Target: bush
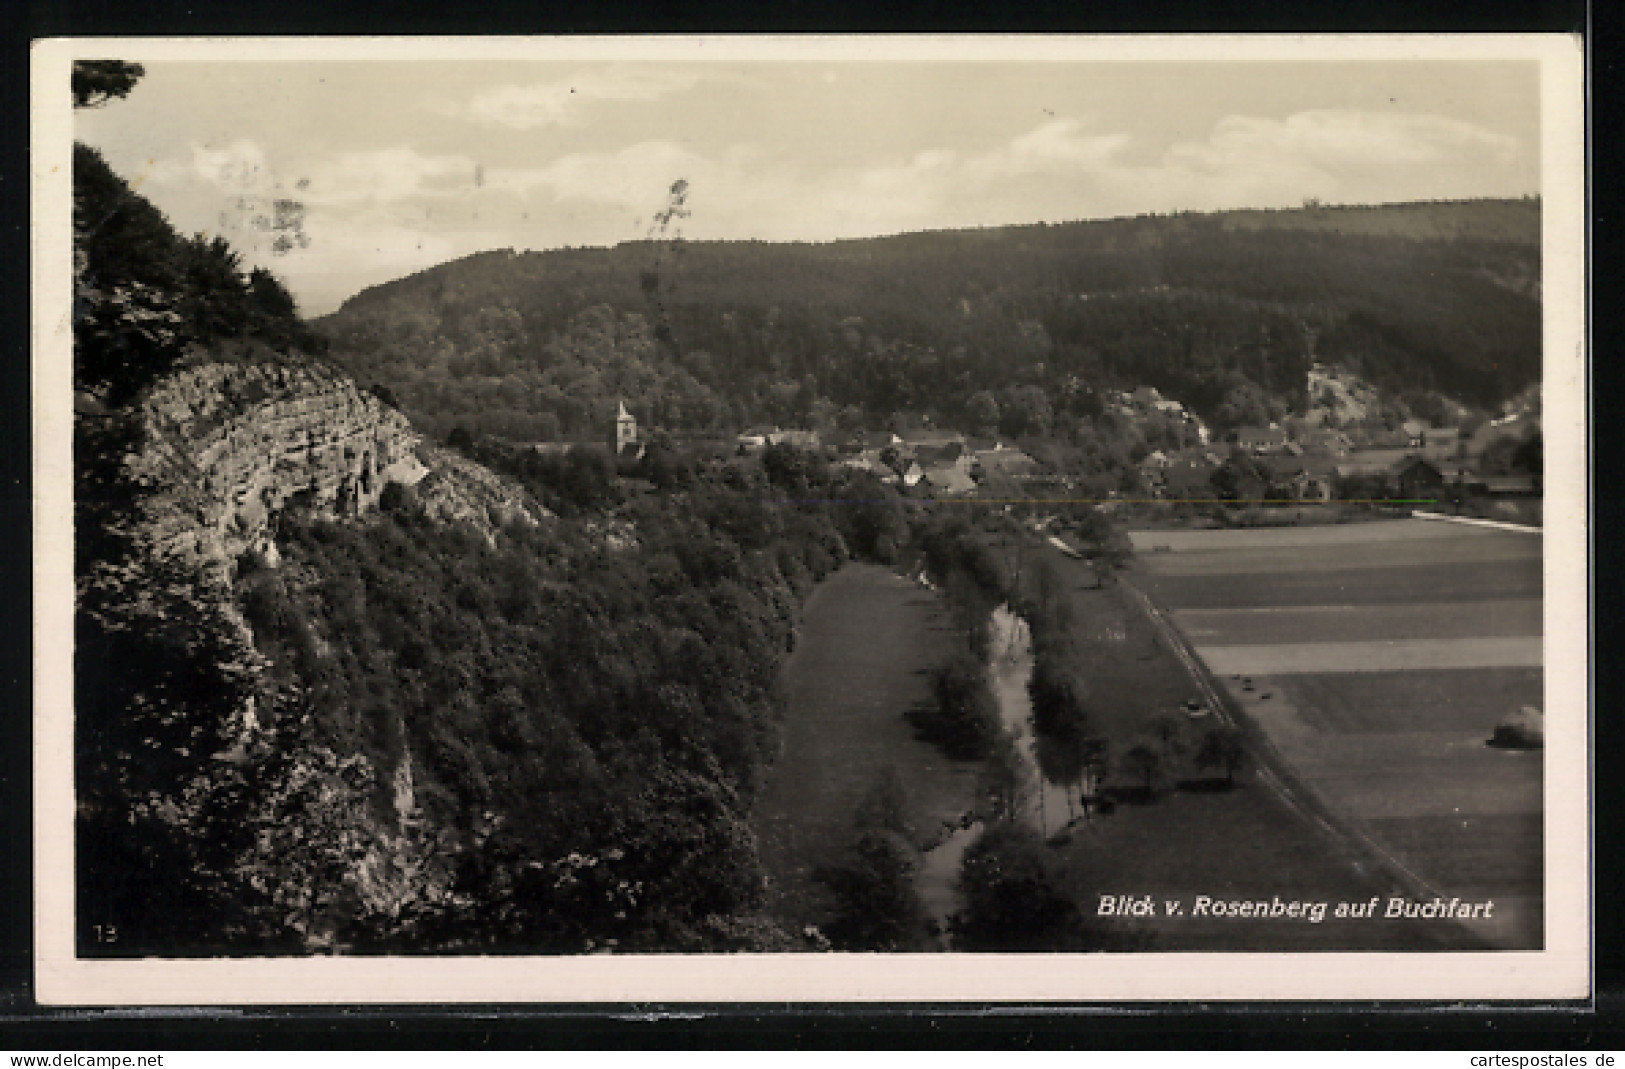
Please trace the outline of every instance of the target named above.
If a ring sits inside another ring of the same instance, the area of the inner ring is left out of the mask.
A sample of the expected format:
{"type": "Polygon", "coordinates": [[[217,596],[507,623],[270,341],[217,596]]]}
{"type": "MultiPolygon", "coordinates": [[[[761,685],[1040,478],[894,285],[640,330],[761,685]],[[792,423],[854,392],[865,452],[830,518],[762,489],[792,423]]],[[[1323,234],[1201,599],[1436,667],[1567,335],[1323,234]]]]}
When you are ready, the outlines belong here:
{"type": "Polygon", "coordinates": [[[1226,781],[1233,785],[1235,772],[1239,769],[1245,754],[1245,746],[1241,732],[1236,727],[1216,726],[1205,733],[1198,750],[1194,757],[1194,762],[1198,768],[1222,768],[1226,775],[1226,781]]]}
{"type": "Polygon", "coordinates": [[[1028,685],[1035,730],[1040,734],[1072,737],[1085,734],[1088,727],[1085,685],[1077,673],[1061,663],[1059,657],[1039,655],[1036,659],[1028,685]]]}
{"type": "Polygon", "coordinates": [[[974,759],[986,756],[1002,731],[997,704],[982,663],[973,654],[962,652],[934,672],[932,678],[933,706],[915,715],[914,722],[926,739],[940,746],[950,757],[974,759]]]}
{"type": "Polygon", "coordinates": [[[861,832],[846,857],[840,863],[817,870],[814,877],[831,889],[837,901],[836,918],[824,928],[833,943],[842,950],[897,951],[920,949],[926,938],[926,915],[914,884],[917,857],[910,843],[895,831],[874,828],[861,832]]]}
{"type": "Polygon", "coordinates": [[[960,889],[966,905],[952,920],[955,950],[1000,952],[1073,949],[1078,941],[1080,916],[1076,905],[1064,891],[1058,868],[1035,831],[1006,821],[989,826],[967,850],[960,874],[960,889]]]}
{"type": "Polygon", "coordinates": [[[391,480],[384,488],[379,497],[379,509],[391,513],[407,513],[415,510],[417,499],[415,488],[391,480]]]}
{"type": "Polygon", "coordinates": [[[1135,743],[1122,755],[1122,767],[1124,772],[1139,780],[1144,797],[1148,800],[1152,797],[1158,780],[1162,773],[1162,753],[1154,740],[1140,740],[1135,743]]]}

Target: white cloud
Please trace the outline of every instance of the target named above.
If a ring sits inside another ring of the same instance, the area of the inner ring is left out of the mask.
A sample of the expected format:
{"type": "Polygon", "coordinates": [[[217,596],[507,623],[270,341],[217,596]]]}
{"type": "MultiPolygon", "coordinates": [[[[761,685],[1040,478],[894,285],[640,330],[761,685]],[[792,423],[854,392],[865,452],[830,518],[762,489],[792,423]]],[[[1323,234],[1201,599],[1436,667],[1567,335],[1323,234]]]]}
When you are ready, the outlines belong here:
{"type": "Polygon", "coordinates": [[[267,188],[272,181],[263,148],[252,140],[240,139],[227,145],[216,147],[193,143],[189,144],[189,156],[166,159],[152,163],[138,176],[139,181],[165,186],[202,185],[213,189],[237,193],[252,193],[267,188]]]}
{"type": "Polygon", "coordinates": [[[639,101],[654,100],[691,87],[699,81],[698,74],[681,71],[610,67],[580,71],[568,79],[545,83],[501,86],[476,94],[465,106],[440,109],[446,113],[470,119],[481,124],[498,125],[517,130],[527,130],[545,126],[570,126],[583,122],[582,107],[588,103],[600,101],[639,101]]]}
{"type": "Polygon", "coordinates": [[[469,192],[475,187],[477,167],[475,161],[464,155],[425,155],[408,146],[397,146],[362,152],[349,152],[311,167],[302,197],[314,205],[389,204],[427,197],[445,197],[469,192]]]}
{"type": "Polygon", "coordinates": [[[1085,134],[1083,121],[1068,118],[1053,120],[1011,140],[1008,145],[970,161],[967,170],[982,182],[1030,174],[1094,171],[1111,165],[1113,158],[1131,141],[1127,133],[1085,134]]]}
{"type": "Polygon", "coordinates": [[[501,168],[490,170],[485,179],[490,188],[525,195],[542,188],[561,200],[620,206],[652,212],[660,207],[672,182],[681,177],[691,181],[701,172],[714,173],[717,166],[694,152],[667,140],[649,140],[610,153],[579,153],[563,156],[540,168],[501,168]]]}
{"type": "Polygon", "coordinates": [[[1382,114],[1366,112],[1321,110],[1296,113],[1279,120],[1229,115],[1219,122],[1206,143],[1178,145],[1167,154],[1169,165],[1208,173],[1285,164],[1313,167],[1329,174],[1378,168],[1413,168],[1469,158],[1506,165],[1518,154],[1517,140],[1456,119],[1428,114],[1382,114]]]}
{"type": "Polygon", "coordinates": [[[1173,145],[1156,165],[1129,169],[1116,177],[1124,187],[1138,187],[1142,199],[1158,206],[1142,210],[1168,210],[1170,204],[1189,209],[1290,205],[1312,195],[1331,201],[1356,203],[1520,194],[1518,163],[1524,147],[1514,138],[1462,121],[1434,114],[1389,114],[1355,111],[1321,110],[1300,112],[1278,119],[1233,115],[1219,120],[1206,140],[1173,145]]]}
{"type": "Polygon", "coordinates": [[[826,218],[856,227],[864,220],[875,230],[1049,221],[1138,213],[1297,204],[1309,196],[1349,203],[1522,194],[1517,178],[1523,148],[1516,139],[1443,115],[1321,110],[1300,112],[1277,119],[1232,115],[1217,121],[1204,138],[1178,142],[1148,163],[1130,158],[1133,137],[1129,132],[1096,130],[1095,124],[1072,118],[1051,119],[991,150],[970,155],[937,148],[826,180],[823,195],[810,201],[831,207],[826,218]]]}

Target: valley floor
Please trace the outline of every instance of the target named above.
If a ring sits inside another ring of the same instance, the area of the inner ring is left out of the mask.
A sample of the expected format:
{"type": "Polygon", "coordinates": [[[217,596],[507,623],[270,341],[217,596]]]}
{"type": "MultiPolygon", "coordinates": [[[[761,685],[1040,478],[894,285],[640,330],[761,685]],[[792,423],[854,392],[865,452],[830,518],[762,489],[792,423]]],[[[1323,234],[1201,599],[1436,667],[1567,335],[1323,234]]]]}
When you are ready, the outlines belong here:
{"type": "MultiPolygon", "coordinates": [[[[1226,900],[1364,902],[1399,891],[1373,856],[1270,788],[1265,770],[1249,765],[1237,773],[1235,788],[1225,789],[1189,761],[1197,731],[1194,724],[1151,802],[1124,801],[1058,835],[1056,849],[1080,907],[1095,927],[1116,927],[1150,951],[1314,951],[1476,949],[1485,943],[1459,924],[1328,918],[1318,924],[1294,918],[1201,918],[1188,915],[1197,895],[1226,900]],[[1127,919],[1097,919],[1098,901],[1102,895],[1147,895],[1186,902],[1185,915],[1127,919]]],[[[927,674],[958,641],[938,596],[882,567],[850,564],[822,583],[805,607],[800,643],[785,672],[789,695],[781,758],[770,772],[754,818],[763,861],[773,881],[769,910],[789,926],[819,923],[828,903],[811,873],[836,858],[850,841],[854,807],[888,765],[896,769],[907,789],[920,845],[928,845],[935,831],[971,806],[977,766],[949,760],[915,737],[903,713],[927,699],[927,674]]],[[[1148,731],[1152,721],[1194,697],[1196,685],[1129,585],[1114,582],[1098,588],[1088,566],[1047,550],[1080,610],[1080,650],[1095,728],[1119,754],[1148,731]]],[[[1131,800],[1132,778],[1116,771],[1105,784],[1114,794],[1131,800]]],[[[1051,832],[1066,818],[1052,805],[1048,815],[1051,832]]]]}
{"type": "Polygon", "coordinates": [[[903,713],[929,700],[929,672],[946,659],[959,637],[938,594],[883,567],[852,562],[821,583],[804,606],[798,646],[785,669],[787,704],[780,756],[769,772],[753,816],[761,857],[770,878],[769,912],[796,930],[825,918],[827,894],[812,876],[818,866],[837,861],[854,838],[853,818],[860,801],[890,767],[905,785],[917,845],[928,846],[944,824],[957,820],[972,804],[976,765],[944,757],[935,747],[918,740],[903,713]]]}

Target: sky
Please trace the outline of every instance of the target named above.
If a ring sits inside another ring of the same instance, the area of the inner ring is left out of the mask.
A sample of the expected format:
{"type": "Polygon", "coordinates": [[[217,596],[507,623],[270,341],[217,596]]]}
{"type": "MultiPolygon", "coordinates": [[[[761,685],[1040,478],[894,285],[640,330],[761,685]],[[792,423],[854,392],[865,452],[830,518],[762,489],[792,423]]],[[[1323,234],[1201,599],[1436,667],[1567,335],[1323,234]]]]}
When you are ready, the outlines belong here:
{"type": "Polygon", "coordinates": [[[1540,192],[1538,65],[1531,61],[1458,60],[1181,62],[841,61],[153,61],[129,98],[75,113],[75,132],[186,233],[224,234],[253,263],[282,277],[307,315],[324,315],[360,289],[480,250],[606,246],[647,237],[676,180],[688,182],[687,214],[670,225],[688,239],[828,240],[899,232],[1243,207],[1292,207],[1311,197],[1333,204],[1530,195],[1540,192]]]}

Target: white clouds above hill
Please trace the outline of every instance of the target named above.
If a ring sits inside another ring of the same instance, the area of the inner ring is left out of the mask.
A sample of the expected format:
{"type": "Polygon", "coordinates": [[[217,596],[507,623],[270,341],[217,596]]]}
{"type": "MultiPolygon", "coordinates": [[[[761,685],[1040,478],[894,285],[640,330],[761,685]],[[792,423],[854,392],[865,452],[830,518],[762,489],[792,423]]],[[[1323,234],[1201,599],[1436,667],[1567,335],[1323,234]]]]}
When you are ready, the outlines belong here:
{"type": "Polygon", "coordinates": [[[678,177],[690,182],[688,237],[818,240],[922,229],[1063,220],[1151,212],[1296,205],[1309,197],[1344,203],[1518,195],[1539,191],[1538,96],[1532,63],[1201,64],[642,64],[619,61],[605,64],[213,64],[154,64],[129,99],[78,117],[78,132],[185,230],[222,232],[287,279],[309,312],[324,312],[350,292],[480,248],[610,244],[641,237],[678,177]],[[308,244],[290,247],[266,221],[276,201],[298,201],[308,244]]]}

